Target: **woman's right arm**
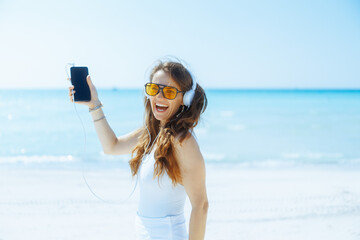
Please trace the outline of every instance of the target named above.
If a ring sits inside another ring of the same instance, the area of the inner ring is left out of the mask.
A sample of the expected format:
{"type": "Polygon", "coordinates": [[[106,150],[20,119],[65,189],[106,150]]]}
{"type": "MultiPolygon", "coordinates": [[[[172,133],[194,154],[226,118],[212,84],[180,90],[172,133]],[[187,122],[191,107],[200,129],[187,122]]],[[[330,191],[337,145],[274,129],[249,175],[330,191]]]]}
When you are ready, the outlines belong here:
{"type": "MultiPolygon", "coordinates": [[[[141,129],[138,129],[128,134],[123,136],[117,137],[111,128],[106,119],[103,111],[100,106],[101,102],[99,101],[97,92],[95,86],[92,84],[90,76],[87,76],[87,82],[89,86],[91,94],[91,100],[88,102],[84,102],[80,101],[74,103],[77,103],[85,105],[92,109],[96,108],[96,110],[91,111],[91,115],[93,119],[95,128],[102,147],[105,154],[116,155],[126,154],[130,154],[137,143],[138,139],[141,134],[141,129]]],[[[73,102],[74,86],[69,87],[69,92],[70,100],[73,102]]]]}
{"type": "Polygon", "coordinates": [[[126,154],[130,154],[133,149],[136,145],[141,132],[140,128],[128,134],[123,136],[117,137],[116,136],[107,121],[101,108],[98,109],[92,112],[91,113],[94,123],[95,128],[105,154],[116,155],[126,154]]]}

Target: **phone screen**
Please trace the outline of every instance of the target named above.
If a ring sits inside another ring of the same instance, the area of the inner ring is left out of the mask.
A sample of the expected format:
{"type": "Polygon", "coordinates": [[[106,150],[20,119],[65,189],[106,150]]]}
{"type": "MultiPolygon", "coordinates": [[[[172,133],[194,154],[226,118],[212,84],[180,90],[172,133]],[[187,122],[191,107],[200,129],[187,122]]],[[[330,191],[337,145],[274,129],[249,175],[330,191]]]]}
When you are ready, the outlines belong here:
{"type": "Polygon", "coordinates": [[[71,82],[74,87],[75,92],[74,96],[74,100],[77,101],[89,101],[91,100],[91,96],[89,87],[87,83],[86,79],[88,75],[88,68],[86,67],[72,67],[70,68],[71,76],[71,82]]]}

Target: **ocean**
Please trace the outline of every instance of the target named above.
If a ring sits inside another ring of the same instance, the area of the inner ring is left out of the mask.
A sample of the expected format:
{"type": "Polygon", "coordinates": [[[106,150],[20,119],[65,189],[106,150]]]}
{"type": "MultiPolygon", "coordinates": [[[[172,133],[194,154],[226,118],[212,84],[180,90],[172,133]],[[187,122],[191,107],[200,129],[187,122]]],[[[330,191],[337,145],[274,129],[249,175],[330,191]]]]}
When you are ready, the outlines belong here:
{"type": "MultiPolygon", "coordinates": [[[[360,167],[360,90],[205,90],[208,98],[208,107],[195,131],[202,153],[207,164],[241,165],[245,167],[278,167],[317,166],[341,166],[360,167]]],[[[91,117],[86,106],[76,104],[76,111],[73,104],[69,101],[67,88],[63,90],[0,90],[0,167],[59,168],[76,168],[83,164],[97,168],[108,168],[126,166],[131,155],[115,156],[104,155],[96,135],[91,117]]],[[[101,90],[97,91],[103,104],[105,113],[109,123],[116,135],[125,134],[143,125],[143,93],[141,89],[123,90],[101,90]]]]}

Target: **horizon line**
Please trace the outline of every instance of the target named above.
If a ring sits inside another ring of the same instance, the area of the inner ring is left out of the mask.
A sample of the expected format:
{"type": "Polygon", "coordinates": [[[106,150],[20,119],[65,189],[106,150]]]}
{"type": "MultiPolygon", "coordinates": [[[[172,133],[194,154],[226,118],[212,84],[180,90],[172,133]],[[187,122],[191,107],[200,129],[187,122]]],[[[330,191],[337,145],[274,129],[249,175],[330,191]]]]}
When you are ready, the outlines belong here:
{"type": "MultiPolygon", "coordinates": [[[[335,90],[344,91],[360,91],[360,88],[319,88],[313,87],[315,88],[304,88],[300,87],[290,88],[286,87],[282,88],[255,88],[257,87],[251,88],[241,88],[237,87],[233,88],[220,88],[210,87],[208,88],[204,88],[204,90],[209,90],[214,91],[212,90],[229,91],[250,91],[254,90],[259,91],[272,91],[287,90],[292,91],[297,90],[302,91],[306,90],[313,91],[332,91],[330,90],[337,91],[335,90]]],[[[50,87],[48,88],[0,88],[0,91],[4,91],[11,90],[9,91],[18,90],[30,90],[28,91],[35,90],[69,90],[66,88],[54,87],[50,87]]],[[[120,91],[125,90],[143,90],[142,88],[128,87],[130,88],[109,87],[99,87],[101,88],[97,88],[97,90],[111,90],[115,91],[120,90],[120,91]]]]}

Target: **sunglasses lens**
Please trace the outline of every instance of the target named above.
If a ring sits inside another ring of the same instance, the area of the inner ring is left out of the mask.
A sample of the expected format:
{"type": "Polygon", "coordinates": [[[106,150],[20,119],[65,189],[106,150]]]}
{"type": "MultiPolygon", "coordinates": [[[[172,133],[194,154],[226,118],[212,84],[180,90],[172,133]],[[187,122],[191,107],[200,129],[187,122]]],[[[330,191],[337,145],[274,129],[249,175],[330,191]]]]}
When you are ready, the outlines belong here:
{"type": "Polygon", "coordinates": [[[146,84],[146,93],[151,96],[155,96],[158,93],[159,89],[158,85],[149,83],[150,84],[146,84]]]}
{"type": "Polygon", "coordinates": [[[175,99],[177,92],[175,88],[171,87],[165,87],[163,90],[164,96],[165,98],[170,99],[175,99]]]}

